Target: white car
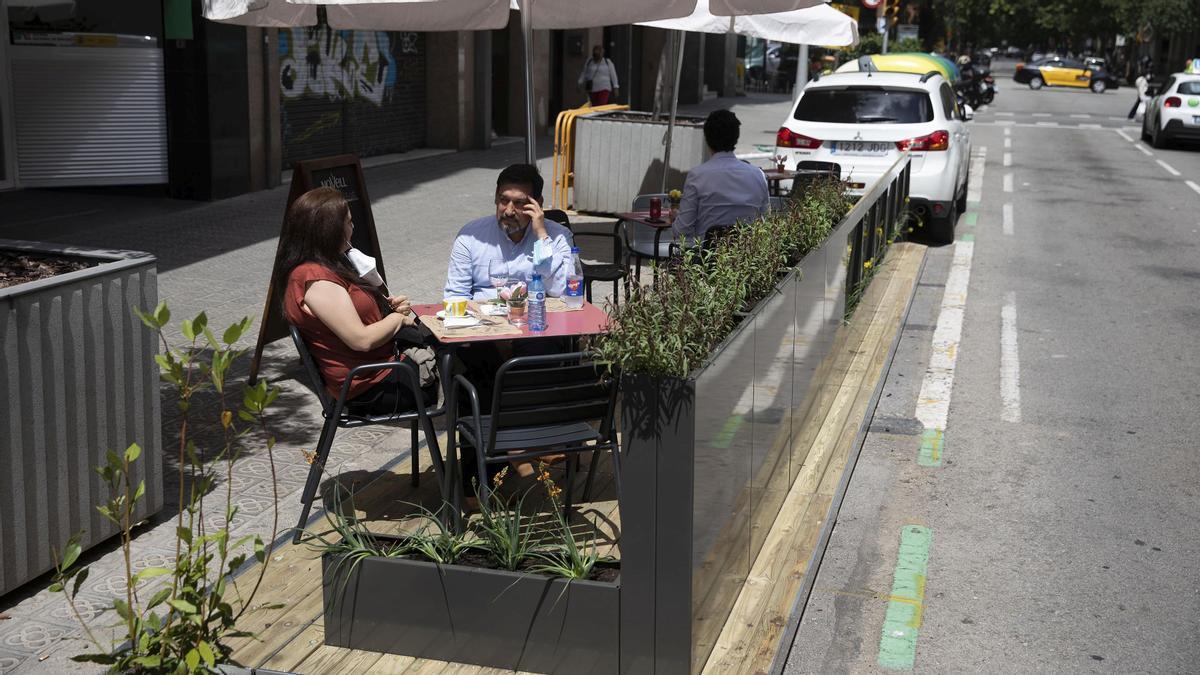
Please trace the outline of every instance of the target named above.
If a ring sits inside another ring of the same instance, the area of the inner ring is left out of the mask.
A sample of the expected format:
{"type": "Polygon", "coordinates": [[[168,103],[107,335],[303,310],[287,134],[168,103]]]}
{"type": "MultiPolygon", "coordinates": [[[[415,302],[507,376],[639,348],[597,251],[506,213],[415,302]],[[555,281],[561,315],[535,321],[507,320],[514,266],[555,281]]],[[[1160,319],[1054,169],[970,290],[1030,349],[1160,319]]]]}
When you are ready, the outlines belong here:
{"type": "Polygon", "coordinates": [[[828,75],[807,84],[789,116],[777,133],[776,154],[786,157],[785,167],[795,170],[803,161],[838,164],[841,178],[851,183],[851,189],[861,193],[889,169],[906,150],[911,154],[910,187],[910,207],[922,221],[927,237],[939,243],[952,243],[958,214],[965,209],[971,149],[970,133],[965,124],[971,113],[961,110],[952,87],[939,73],[921,75],[887,72],[851,72],[828,75]]]}
{"type": "Polygon", "coordinates": [[[1200,74],[1177,73],[1168,77],[1158,92],[1147,104],[1142,126],[1142,140],[1150,142],[1155,148],[1163,148],[1173,141],[1182,140],[1200,141],[1200,74]]]}

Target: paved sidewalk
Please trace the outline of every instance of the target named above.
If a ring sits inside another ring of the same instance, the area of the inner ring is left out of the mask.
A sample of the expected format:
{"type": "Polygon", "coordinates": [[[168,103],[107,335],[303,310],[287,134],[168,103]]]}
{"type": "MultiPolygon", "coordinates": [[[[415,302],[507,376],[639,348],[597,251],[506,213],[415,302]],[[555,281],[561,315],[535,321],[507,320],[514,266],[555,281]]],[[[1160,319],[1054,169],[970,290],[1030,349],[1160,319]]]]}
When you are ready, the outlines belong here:
{"type": "MultiPolygon", "coordinates": [[[[220,328],[249,315],[256,323],[242,344],[253,347],[288,191],[285,186],[207,204],[166,199],[140,189],[27,190],[0,194],[0,237],[149,251],[158,257],[159,296],[171,306],[173,317],[169,339],[179,343],[178,321],[206,310],[212,327],[220,328]]],[[[525,145],[516,141],[491,148],[417,159],[365,169],[367,184],[392,290],[419,300],[440,299],[450,245],[460,225],[490,211],[496,175],[505,165],[522,160],[525,145]]],[[[50,582],[45,577],[0,598],[0,673],[90,671],[95,669],[68,661],[70,656],[87,650],[78,626],[60,596],[41,590],[50,582]]],[[[272,415],[278,442],[274,454],[278,474],[280,526],[291,527],[299,514],[299,496],[308,468],[301,452],[315,446],[321,423],[319,404],[305,385],[290,342],[283,339],[266,348],[262,375],[283,390],[272,415]]],[[[407,455],[408,431],[374,427],[338,432],[327,469],[334,475],[360,471],[364,478],[407,455]]],[[[233,538],[246,534],[270,535],[272,518],[270,475],[265,449],[257,449],[238,460],[232,488],[239,513],[231,524],[233,538]]],[[[680,108],[697,114],[728,105],[743,118],[743,139],[737,152],[756,152],[755,144],[770,143],[791,102],[786,96],[758,95],[680,108]]],[[[96,614],[122,589],[122,557],[114,541],[83,556],[93,570],[81,593],[85,614],[101,625],[113,622],[96,614]]],[[[155,520],[139,529],[134,545],[136,568],[173,565],[176,499],[173,473],[167,476],[167,506],[155,520]]],[[[178,416],[172,391],[163,387],[163,431],[169,466],[175,466],[170,449],[177,442],[178,416]]],[[[194,419],[214,420],[217,402],[210,395],[193,406],[194,419]]],[[[550,176],[551,139],[539,140],[542,174],[550,176]]],[[[244,381],[249,359],[245,357],[231,375],[231,382],[244,381]]]]}

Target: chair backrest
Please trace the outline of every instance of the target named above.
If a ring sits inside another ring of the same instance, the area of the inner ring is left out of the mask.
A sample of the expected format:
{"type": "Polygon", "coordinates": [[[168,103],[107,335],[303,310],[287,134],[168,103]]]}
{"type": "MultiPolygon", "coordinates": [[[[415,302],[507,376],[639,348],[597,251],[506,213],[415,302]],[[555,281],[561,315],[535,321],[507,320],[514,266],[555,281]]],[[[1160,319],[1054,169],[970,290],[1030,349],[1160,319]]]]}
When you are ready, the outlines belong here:
{"type": "Polygon", "coordinates": [[[650,208],[650,200],[655,197],[660,198],[665,206],[667,204],[668,194],[664,193],[648,193],[646,194],[638,195],[633,201],[631,210],[636,211],[646,210],[650,208]]]}
{"type": "Polygon", "coordinates": [[[496,432],[505,428],[530,427],[601,420],[600,433],[606,437],[611,426],[616,397],[616,380],[606,366],[598,365],[586,352],[543,356],[519,357],[508,360],[498,370],[493,397],[491,435],[487,445],[493,446],[496,432]]]}
{"type": "Polygon", "coordinates": [[[319,399],[323,410],[327,415],[332,407],[332,400],[327,390],[319,369],[315,361],[312,357],[301,334],[296,326],[289,324],[290,335],[315,392],[319,399]]]}
{"type": "Polygon", "coordinates": [[[543,211],[546,219],[556,222],[566,227],[570,230],[571,226],[569,218],[565,211],[558,209],[551,209],[543,211]]]}

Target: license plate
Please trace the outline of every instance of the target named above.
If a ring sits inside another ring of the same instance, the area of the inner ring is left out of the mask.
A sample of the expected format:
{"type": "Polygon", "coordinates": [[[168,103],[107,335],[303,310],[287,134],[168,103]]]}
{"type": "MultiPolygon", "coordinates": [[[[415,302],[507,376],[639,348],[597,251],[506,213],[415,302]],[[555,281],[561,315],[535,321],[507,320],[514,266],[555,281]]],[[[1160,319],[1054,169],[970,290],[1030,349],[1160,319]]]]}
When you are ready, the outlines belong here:
{"type": "Polygon", "coordinates": [[[831,150],[832,154],[870,156],[880,156],[885,155],[895,146],[891,143],[883,142],[853,141],[834,141],[831,150]]]}
{"type": "Polygon", "coordinates": [[[1193,124],[1198,125],[1200,125],[1200,116],[1193,116],[1192,118],[1193,124]]]}

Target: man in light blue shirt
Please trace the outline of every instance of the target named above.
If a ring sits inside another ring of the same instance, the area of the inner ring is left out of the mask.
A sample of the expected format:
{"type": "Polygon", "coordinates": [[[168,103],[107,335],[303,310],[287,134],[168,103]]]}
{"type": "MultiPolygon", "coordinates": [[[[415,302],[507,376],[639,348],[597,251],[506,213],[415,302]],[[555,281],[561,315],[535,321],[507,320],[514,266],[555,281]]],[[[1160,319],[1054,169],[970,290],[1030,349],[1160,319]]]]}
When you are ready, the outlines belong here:
{"type": "Polygon", "coordinates": [[[676,238],[701,241],[710,228],[731,226],[738,222],[757,218],[769,208],[769,192],[765,176],[762,170],[738,159],[733,152],[740,134],[740,122],[731,111],[723,109],[709,113],[704,124],[704,132],[706,143],[714,154],[705,162],[689,171],[678,214],[672,225],[676,238]]]}
{"type": "Polygon", "coordinates": [[[535,272],[541,274],[548,296],[559,296],[563,293],[571,266],[572,237],[570,231],[561,224],[545,219],[541,205],[544,181],[534,166],[526,164],[514,164],[504,169],[498,176],[495,200],[496,213],[467,223],[459,232],[452,247],[444,292],[444,297],[470,297],[482,299],[495,297],[495,289],[491,286],[489,266],[494,261],[504,261],[506,276],[529,281],[535,272]]]}

